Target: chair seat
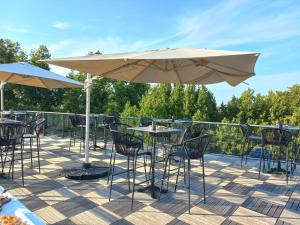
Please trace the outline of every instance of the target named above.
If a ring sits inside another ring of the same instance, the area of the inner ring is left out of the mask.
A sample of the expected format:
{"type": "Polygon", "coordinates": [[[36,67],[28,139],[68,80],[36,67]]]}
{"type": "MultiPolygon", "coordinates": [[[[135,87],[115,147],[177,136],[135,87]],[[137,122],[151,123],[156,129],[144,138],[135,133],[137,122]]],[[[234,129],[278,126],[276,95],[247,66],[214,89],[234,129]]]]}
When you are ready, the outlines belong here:
{"type": "Polygon", "coordinates": [[[24,133],[23,138],[36,138],[37,136],[33,134],[25,134],[24,133]]]}

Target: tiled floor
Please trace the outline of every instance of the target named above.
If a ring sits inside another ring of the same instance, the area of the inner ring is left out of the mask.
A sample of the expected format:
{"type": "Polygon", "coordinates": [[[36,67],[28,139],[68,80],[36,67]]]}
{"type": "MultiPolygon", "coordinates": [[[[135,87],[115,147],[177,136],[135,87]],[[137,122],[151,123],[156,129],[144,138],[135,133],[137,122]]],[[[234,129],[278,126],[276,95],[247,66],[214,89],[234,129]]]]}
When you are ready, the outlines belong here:
{"type": "MultiPolygon", "coordinates": [[[[148,194],[136,192],[133,210],[130,209],[131,203],[125,174],[116,178],[111,202],[108,201],[109,189],[105,178],[91,181],[79,181],[69,180],[61,176],[60,172],[63,168],[75,165],[80,165],[84,156],[79,154],[78,147],[73,147],[69,153],[68,148],[68,139],[62,139],[55,137],[44,137],[42,141],[41,174],[38,174],[37,163],[35,163],[35,169],[30,169],[30,163],[26,161],[25,176],[25,187],[20,186],[21,180],[17,171],[15,181],[0,179],[0,184],[4,186],[48,224],[60,224],[64,225],[73,224],[95,225],[102,224],[170,224],[174,225],[185,224],[290,224],[300,224],[300,186],[297,174],[292,178],[287,187],[284,177],[267,174],[263,174],[260,180],[257,179],[257,160],[249,160],[246,168],[240,168],[240,158],[208,154],[205,156],[206,186],[207,198],[204,204],[202,194],[202,178],[198,161],[194,163],[192,170],[192,180],[191,197],[193,205],[189,216],[188,210],[186,189],[180,188],[174,193],[174,184],[170,183],[168,194],[163,194],[160,202],[151,198],[148,194]]],[[[109,153],[91,151],[91,159],[95,162],[109,162],[109,153]]],[[[116,161],[120,170],[126,164],[123,158],[119,157],[116,161]]],[[[138,171],[138,180],[142,181],[144,177],[142,167],[138,171]]],[[[158,175],[162,172],[162,166],[158,164],[158,175]]],[[[182,187],[184,182],[181,177],[180,182],[182,187]]],[[[172,177],[170,181],[174,181],[175,177],[172,177]]]]}

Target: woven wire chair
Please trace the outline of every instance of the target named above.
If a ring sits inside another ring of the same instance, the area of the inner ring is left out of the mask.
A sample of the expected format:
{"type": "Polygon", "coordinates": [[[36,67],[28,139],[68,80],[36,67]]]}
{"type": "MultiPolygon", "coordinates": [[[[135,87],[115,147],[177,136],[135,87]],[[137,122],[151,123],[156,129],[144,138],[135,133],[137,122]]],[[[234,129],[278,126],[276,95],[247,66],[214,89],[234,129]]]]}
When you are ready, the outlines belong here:
{"type": "Polygon", "coordinates": [[[247,124],[240,124],[240,128],[242,135],[241,146],[242,144],[241,161],[241,166],[242,168],[244,158],[246,155],[246,158],[245,163],[247,164],[248,155],[251,150],[253,146],[249,145],[252,143],[256,143],[261,144],[262,140],[262,137],[257,135],[254,135],[252,132],[253,130],[251,126],[247,124]]]}
{"type": "Polygon", "coordinates": [[[85,142],[84,144],[85,135],[84,137],[85,121],[85,116],[74,114],[75,115],[70,115],[69,117],[71,124],[70,134],[69,151],[71,150],[72,141],[75,147],[76,139],[79,138],[80,144],[80,154],[82,150],[82,146],[84,147],[85,142]]]}
{"type": "Polygon", "coordinates": [[[18,161],[18,157],[16,157],[20,154],[22,183],[24,187],[24,174],[23,153],[24,148],[23,141],[23,135],[25,131],[26,128],[24,124],[3,124],[1,125],[0,126],[0,137],[1,153],[2,169],[2,173],[4,173],[4,170],[6,162],[8,161],[10,162],[9,169],[9,175],[11,175],[11,178],[14,179],[14,169],[15,161],[18,161]],[[21,148],[16,148],[19,146],[21,148]]]}
{"type": "MultiPolygon", "coordinates": [[[[169,166],[171,162],[171,157],[175,156],[180,158],[180,159],[177,171],[175,186],[175,192],[176,192],[178,184],[178,180],[182,162],[183,161],[187,160],[188,162],[188,170],[187,168],[188,176],[188,184],[187,188],[188,190],[188,194],[189,214],[191,206],[190,208],[191,203],[190,194],[190,186],[191,188],[190,182],[191,160],[199,159],[201,160],[203,185],[203,192],[204,202],[206,201],[205,190],[205,182],[204,159],[204,154],[207,148],[209,143],[212,136],[212,135],[207,134],[201,136],[192,138],[185,141],[184,142],[183,149],[171,152],[167,155],[166,163],[165,164],[163,176],[161,182],[160,192],[159,199],[160,199],[161,192],[163,188],[164,182],[166,178],[168,164],[169,166]]],[[[168,170],[167,180],[167,184],[168,186],[170,174],[168,170]]]]}
{"type": "Polygon", "coordinates": [[[33,158],[34,158],[33,154],[33,150],[32,145],[33,147],[33,139],[36,139],[36,146],[38,162],[39,174],[40,172],[40,136],[43,130],[45,122],[45,119],[43,118],[41,118],[36,121],[33,130],[35,131],[32,133],[27,133],[23,134],[23,138],[24,140],[29,139],[30,143],[30,154],[31,164],[31,168],[33,168],[33,158]]]}
{"type": "Polygon", "coordinates": [[[286,163],[286,181],[288,184],[288,178],[289,170],[288,172],[289,160],[289,152],[288,145],[291,143],[292,139],[292,135],[289,131],[277,128],[266,128],[261,131],[262,133],[262,144],[260,160],[259,167],[259,177],[260,179],[261,167],[261,166],[266,145],[270,145],[279,147],[278,161],[278,165],[280,165],[280,156],[283,149],[284,148],[285,148],[286,158],[285,157],[286,163]]]}
{"type": "MultiPolygon", "coordinates": [[[[135,188],[136,185],[135,180],[136,176],[137,160],[139,156],[144,156],[142,155],[150,156],[151,159],[151,152],[146,151],[141,151],[143,148],[143,140],[138,137],[128,133],[124,133],[119,131],[113,130],[111,130],[113,141],[115,147],[113,152],[113,156],[111,168],[110,189],[109,200],[111,199],[111,195],[113,184],[113,180],[114,176],[119,175],[125,173],[127,173],[128,185],[128,189],[130,193],[130,171],[133,171],[133,180],[131,205],[131,209],[133,208],[133,204],[135,188]],[[116,154],[118,154],[127,157],[127,169],[124,173],[124,171],[117,173],[115,173],[115,162],[116,154]],[[132,169],[130,169],[130,165],[129,161],[132,160],[132,169]]],[[[144,167],[146,166],[144,160],[144,167]]],[[[146,182],[147,180],[147,175],[146,177],[146,182]]]]}

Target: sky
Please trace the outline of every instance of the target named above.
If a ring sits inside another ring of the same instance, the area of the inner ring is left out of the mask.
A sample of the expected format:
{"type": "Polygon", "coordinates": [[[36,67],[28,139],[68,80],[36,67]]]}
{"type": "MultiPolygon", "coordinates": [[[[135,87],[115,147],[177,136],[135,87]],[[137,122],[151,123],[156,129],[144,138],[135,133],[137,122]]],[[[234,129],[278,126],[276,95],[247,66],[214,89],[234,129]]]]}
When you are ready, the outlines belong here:
{"type": "MultiPolygon", "coordinates": [[[[300,84],[300,0],[184,0],[150,0],[109,0],[45,0],[41,1],[31,0],[12,0],[8,1],[0,0],[1,9],[0,18],[0,38],[7,38],[20,43],[22,48],[28,52],[41,44],[45,44],[49,48],[52,58],[85,55],[90,51],[100,50],[103,54],[133,51],[152,50],[150,49],[184,47],[257,52],[261,53],[255,68],[256,75],[236,87],[231,87],[226,82],[207,86],[214,94],[218,104],[228,101],[233,95],[238,96],[248,88],[254,89],[256,93],[265,94],[269,91],[284,90],[294,84],[300,84]]],[[[66,74],[67,70],[57,67],[51,67],[54,72],[66,74]]]]}

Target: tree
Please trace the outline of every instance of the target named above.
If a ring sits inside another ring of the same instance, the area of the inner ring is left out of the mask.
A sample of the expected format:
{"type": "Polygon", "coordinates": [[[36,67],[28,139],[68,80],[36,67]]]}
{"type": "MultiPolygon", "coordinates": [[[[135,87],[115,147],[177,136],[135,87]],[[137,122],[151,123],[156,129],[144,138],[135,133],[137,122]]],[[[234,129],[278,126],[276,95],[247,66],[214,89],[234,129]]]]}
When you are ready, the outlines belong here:
{"type": "Polygon", "coordinates": [[[184,90],[184,86],[181,84],[175,84],[173,88],[172,93],[170,99],[171,107],[170,105],[170,110],[172,115],[179,119],[181,119],[184,117],[183,112],[183,102],[184,90]]]}
{"type": "Polygon", "coordinates": [[[125,104],[123,112],[120,114],[123,116],[137,116],[135,117],[139,116],[139,110],[134,104],[133,106],[129,104],[131,103],[127,102],[125,103],[127,104],[125,104]]]}
{"type": "Polygon", "coordinates": [[[195,85],[187,85],[184,91],[183,106],[183,114],[185,119],[191,119],[193,115],[194,115],[196,111],[197,97],[196,89],[195,85]]]}
{"type": "Polygon", "coordinates": [[[171,114],[170,109],[170,99],[171,89],[172,89],[170,84],[160,84],[158,85],[153,87],[145,94],[141,100],[140,105],[140,112],[141,116],[144,116],[156,118],[170,118],[171,114]]]}
{"type": "Polygon", "coordinates": [[[197,110],[193,117],[193,120],[208,121],[216,121],[218,117],[218,113],[215,99],[211,91],[209,91],[206,87],[202,85],[198,90],[197,106],[197,110]]]}

